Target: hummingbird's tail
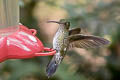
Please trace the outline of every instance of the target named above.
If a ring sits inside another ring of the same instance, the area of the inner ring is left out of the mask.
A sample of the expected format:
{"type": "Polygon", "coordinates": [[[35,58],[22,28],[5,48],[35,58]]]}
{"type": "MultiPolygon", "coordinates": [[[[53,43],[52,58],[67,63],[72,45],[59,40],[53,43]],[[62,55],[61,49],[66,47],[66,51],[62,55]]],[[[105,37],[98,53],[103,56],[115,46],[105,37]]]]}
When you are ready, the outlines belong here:
{"type": "Polygon", "coordinates": [[[46,70],[47,76],[49,77],[53,75],[56,71],[57,68],[61,61],[62,61],[63,57],[59,55],[54,55],[52,59],[48,64],[46,70]]]}

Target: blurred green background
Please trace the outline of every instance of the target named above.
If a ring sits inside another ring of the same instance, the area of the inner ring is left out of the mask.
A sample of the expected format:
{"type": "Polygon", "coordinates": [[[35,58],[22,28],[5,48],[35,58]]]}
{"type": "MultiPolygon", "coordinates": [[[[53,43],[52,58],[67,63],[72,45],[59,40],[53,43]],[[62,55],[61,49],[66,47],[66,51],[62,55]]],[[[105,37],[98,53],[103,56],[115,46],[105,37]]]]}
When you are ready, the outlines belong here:
{"type": "Polygon", "coordinates": [[[61,64],[57,70],[54,76],[48,79],[45,72],[46,66],[51,58],[52,57],[35,57],[37,58],[18,60],[20,59],[14,60],[8,60],[2,63],[0,63],[0,80],[120,80],[120,0],[19,0],[20,8],[20,22],[26,26],[30,28],[38,29],[37,30],[38,32],[37,37],[43,42],[45,46],[52,47],[52,40],[55,33],[59,25],[55,24],[47,24],[46,21],[51,20],[60,20],[61,18],[65,18],[70,20],[71,24],[71,28],[79,27],[82,29],[82,33],[84,34],[100,36],[105,38],[111,41],[111,44],[107,46],[100,48],[87,50],[85,49],[75,49],[69,50],[69,51],[61,64]]]}

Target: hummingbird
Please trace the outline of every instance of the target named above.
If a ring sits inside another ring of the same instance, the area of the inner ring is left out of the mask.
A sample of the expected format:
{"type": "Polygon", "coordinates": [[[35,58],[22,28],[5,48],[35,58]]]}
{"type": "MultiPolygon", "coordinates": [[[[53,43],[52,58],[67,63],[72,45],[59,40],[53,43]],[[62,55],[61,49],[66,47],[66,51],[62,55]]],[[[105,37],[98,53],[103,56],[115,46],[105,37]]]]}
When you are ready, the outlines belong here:
{"type": "Polygon", "coordinates": [[[109,44],[109,41],[108,40],[97,36],[89,35],[80,34],[81,30],[81,28],[78,28],[70,29],[70,23],[71,22],[67,21],[67,19],[62,19],[59,21],[46,21],[49,23],[55,23],[59,24],[59,26],[58,30],[57,30],[55,35],[53,39],[53,49],[57,50],[56,51],[56,54],[54,55],[52,59],[48,64],[46,70],[47,76],[50,77],[55,73],[58,66],[61,62],[65,56],[67,51],[70,49],[68,48],[88,48],[86,49],[91,48],[100,47],[100,46],[109,44]]]}

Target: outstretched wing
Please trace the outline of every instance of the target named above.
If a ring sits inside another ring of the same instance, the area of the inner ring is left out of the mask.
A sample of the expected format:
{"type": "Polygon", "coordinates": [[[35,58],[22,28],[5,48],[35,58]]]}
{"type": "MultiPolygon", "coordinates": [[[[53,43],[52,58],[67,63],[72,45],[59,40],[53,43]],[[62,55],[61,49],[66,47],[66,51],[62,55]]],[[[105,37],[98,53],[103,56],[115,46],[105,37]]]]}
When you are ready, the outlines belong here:
{"type": "Polygon", "coordinates": [[[100,46],[109,44],[109,41],[103,38],[95,36],[90,36],[79,34],[74,34],[76,35],[72,35],[68,37],[69,43],[70,41],[69,48],[75,48],[73,47],[80,48],[91,48],[100,47],[100,46]]]}
{"type": "Polygon", "coordinates": [[[80,28],[76,28],[69,30],[69,35],[79,34],[81,30],[80,28]]]}

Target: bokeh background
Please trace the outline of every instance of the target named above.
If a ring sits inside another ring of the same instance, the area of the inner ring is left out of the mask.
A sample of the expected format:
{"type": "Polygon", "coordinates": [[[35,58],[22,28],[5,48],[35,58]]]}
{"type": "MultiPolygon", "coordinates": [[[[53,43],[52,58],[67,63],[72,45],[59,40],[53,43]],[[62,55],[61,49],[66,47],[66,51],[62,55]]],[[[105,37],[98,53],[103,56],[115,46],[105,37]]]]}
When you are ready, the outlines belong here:
{"type": "Polygon", "coordinates": [[[38,32],[37,37],[43,42],[45,46],[52,47],[52,40],[55,33],[58,28],[58,25],[53,23],[49,24],[45,21],[52,20],[57,20],[57,21],[63,18],[68,19],[70,20],[71,24],[71,28],[73,28],[80,27],[82,30],[82,34],[90,35],[94,35],[103,37],[111,41],[110,45],[103,47],[95,49],[88,49],[90,50],[82,49],[72,49],[68,52],[63,61],[57,70],[54,76],[48,79],[45,72],[46,66],[51,58],[53,58],[51,56],[47,57],[38,57],[30,59],[16,60],[8,60],[2,63],[0,63],[0,80],[120,80],[120,0],[19,0],[20,8],[20,22],[26,26],[30,28],[38,29],[37,30],[38,32]]]}

